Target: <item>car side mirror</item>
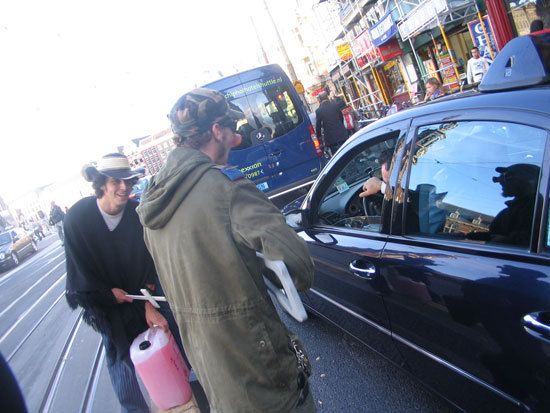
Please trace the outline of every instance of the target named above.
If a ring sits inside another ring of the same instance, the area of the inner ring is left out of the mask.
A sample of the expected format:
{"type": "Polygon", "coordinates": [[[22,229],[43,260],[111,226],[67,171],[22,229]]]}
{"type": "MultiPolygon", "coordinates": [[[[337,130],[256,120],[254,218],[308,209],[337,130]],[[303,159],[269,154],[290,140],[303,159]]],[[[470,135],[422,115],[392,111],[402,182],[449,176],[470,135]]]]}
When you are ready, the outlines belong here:
{"type": "Polygon", "coordinates": [[[297,232],[304,230],[307,226],[307,213],[306,215],[307,210],[299,209],[294,209],[284,214],[287,225],[288,225],[297,232]]]}

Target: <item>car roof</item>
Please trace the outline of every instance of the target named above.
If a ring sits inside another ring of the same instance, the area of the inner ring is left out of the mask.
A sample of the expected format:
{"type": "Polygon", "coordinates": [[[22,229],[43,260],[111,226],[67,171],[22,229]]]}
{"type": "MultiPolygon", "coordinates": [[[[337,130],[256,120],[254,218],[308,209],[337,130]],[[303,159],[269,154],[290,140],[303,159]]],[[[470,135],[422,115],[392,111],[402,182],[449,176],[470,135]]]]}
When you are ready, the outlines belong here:
{"type": "Polygon", "coordinates": [[[471,90],[440,98],[436,100],[415,106],[383,118],[362,129],[361,132],[366,132],[372,130],[407,119],[419,117],[436,113],[457,110],[481,108],[506,109],[520,109],[532,111],[550,115],[550,105],[548,105],[548,100],[550,96],[550,84],[523,89],[490,93],[483,93],[476,90],[471,90]]]}

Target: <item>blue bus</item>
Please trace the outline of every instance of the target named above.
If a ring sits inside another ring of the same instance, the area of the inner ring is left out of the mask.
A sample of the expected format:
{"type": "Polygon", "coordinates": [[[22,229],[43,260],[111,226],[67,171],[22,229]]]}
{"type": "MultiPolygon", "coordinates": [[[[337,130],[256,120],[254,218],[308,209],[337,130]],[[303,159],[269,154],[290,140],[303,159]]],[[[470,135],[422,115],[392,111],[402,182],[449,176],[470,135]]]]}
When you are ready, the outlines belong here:
{"type": "Polygon", "coordinates": [[[314,180],[321,168],[322,150],[305,108],[294,87],[280,66],[273,64],[256,68],[218,80],[203,86],[221,91],[232,107],[243,112],[245,116],[237,123],[237,132],[242,135],[242,144],[232,149],[227,163],[236,166],[263,191],[277,205],[282,203],[276,201],[300,188],[307,188],[314,180]]]}

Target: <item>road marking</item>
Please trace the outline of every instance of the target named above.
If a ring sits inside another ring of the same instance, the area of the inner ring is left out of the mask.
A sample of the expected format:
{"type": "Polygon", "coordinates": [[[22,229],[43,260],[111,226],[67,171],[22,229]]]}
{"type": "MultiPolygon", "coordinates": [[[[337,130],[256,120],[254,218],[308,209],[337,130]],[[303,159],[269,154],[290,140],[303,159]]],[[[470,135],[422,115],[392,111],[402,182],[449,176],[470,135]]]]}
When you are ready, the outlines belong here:
{"type": "Polygon", "coordinates": [[[65,260],[62,261],[62,262],[57,265],[38,280],[32,285],[22,294],[15,300],[4,310],[0,313],[0,318],[20,300],[27,294],[39,283],[65,262],[65,260]]]}
{"type": "Polygon", "coordinates": [[[0,344],[4,343],[3,342],[7,337],[17,326],[40,302],[60,281],[66,277],[66,273],[64,273],[62,277],[61,277],[53,284],[45,292],[36,302],[23,313],[21,314],[17,320],[6,332],[1,338],[0,336],[0,344]]]}

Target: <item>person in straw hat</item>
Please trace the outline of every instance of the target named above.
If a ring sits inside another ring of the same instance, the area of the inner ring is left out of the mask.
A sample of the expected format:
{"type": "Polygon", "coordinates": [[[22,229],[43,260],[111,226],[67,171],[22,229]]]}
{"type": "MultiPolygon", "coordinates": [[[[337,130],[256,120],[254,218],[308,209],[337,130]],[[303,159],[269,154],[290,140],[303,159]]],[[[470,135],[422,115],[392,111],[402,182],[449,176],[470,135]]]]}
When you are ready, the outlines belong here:
{"type": "Polygon", "coordinates": [[[128,298],[126,294],[140,294],[141,288],[157,289],[156,294],[162,295],[153,261],[144,243],[143,230],[136,212],[137,202],[128,199],[133,186],[143,174],[142,170],[131,170],[127,158],[120,153],[112,153],[101,157],[96,166],[89,164],[82,167],[82,174],[87,181],[91,183],[96,195],[81,199],[70,208],[65,218],[65,244],[67,268],[66,297],[71,308],[75,310],[79,306],[84,308],[84,320],[102,335],[108,369],[115,392],[124,412],[149,412],[148,406],[141,392],[129,354],[129,348],[134,338],[149,327],[156,325],[167,332],[171,329],[176,340],[181,343],[177,326],[166,303],[158,312],[149,302],[128,298]]]}

